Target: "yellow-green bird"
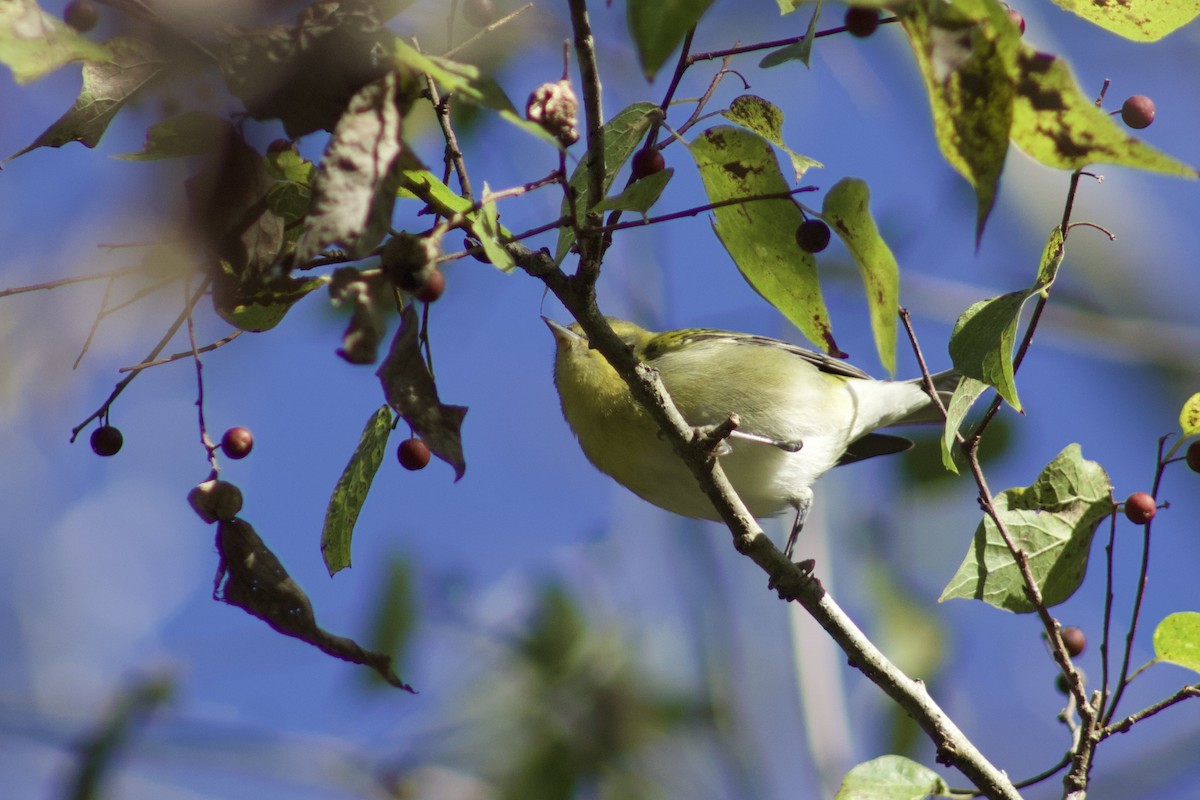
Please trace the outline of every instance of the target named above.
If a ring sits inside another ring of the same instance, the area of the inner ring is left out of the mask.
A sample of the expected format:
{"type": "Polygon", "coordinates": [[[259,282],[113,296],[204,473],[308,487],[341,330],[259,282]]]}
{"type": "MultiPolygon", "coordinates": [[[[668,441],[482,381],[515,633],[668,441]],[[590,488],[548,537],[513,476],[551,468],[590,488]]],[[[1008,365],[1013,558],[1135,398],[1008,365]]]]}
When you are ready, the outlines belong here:
{"type": "MultiPolygon", "coordinates": [[[[718,425],[736,413],[741,421],[718,457],[725,473],[751,514],[765,518],[793,508],[797,514],[785,551],[790,556],[813,499],[812,483],[831,467],[906,450],[913,444],[905,438],[874,432],[889,426],[942,421],[941,413],[919,381],[881,381],[840,360],[764,336],[710,329],[687,329],[654,333],[627,321],[608,319],[614,331],[640,360],[656,369],[678,410],[692,427],[718,425]]],[[[714,507],[646,411],[633,398],[626,385],[600,353],[590,347],[578,324],[565,326],[544,318],[556,340],[555,380],[565,417],[587,457],[596,467],[644,499],[664,509],[690,518],[719,519],[714,507]]],[[[934,384],[945,402],[959,378],[950,371],[934,375],[934,384]]]]}

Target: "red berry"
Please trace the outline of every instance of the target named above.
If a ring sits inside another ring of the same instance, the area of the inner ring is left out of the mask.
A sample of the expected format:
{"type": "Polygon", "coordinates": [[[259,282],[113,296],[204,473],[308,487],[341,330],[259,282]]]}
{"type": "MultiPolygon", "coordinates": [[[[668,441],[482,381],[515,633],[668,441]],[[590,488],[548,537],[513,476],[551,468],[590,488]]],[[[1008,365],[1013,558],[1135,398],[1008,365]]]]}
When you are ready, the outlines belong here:
{"type": "Polygon", "coordinates": [[[237,460],[246,457],[251,452],[254,442],[252,432],[247,428],[238,426],[228,429],[223,435],[220,446],[225,455],[231,459],[237,460]]]}
{"type": "Polygon", "coordinates": [[[99,11],[91,0],[73,0],[64,8],[63,17],[66,24],[77,31],[82,33],[90,31],[99,23],[99,11]]]}
{"type": "Polygon", "coordinates": [[[406,469],[413,471],[423,469],[430,461],[431,453],[425,442],[417,438],[410,438],[401,442],[398,448],[397,454],[400,464],[406,469]]]}
{"type": "Polygon", "coordinates": [[[846,11],[844,20],[847,31],[852,35],[859,38],[865,38],[873,34],[880,24],[880,12],[878,8],[856,7],[852,6],[846,11]]]}
{"type": "Polygon", "coordinates": [[[431,269],[422,284],[415,290],[414,295],[420,302],[429,303],[436,301],[444,292],[446,283],[444,276],[440,270],[435,269],[431,269]]]}
{"type": "Polygon", "coordinates": [[[469,24],[476,27],[486,27],[496,20],[496,9],[493,0],[465,0],[462,10],[463,19],[469,24]]]}
{"type": "Polygon", "coordinates": [[[123,444],[123,436],[117,427],[110,425],[99,426],[90,436],[90,446],[97,455],[107,457],[112,456],[119,452],[123,444]]]}
{"type": "Polygon", "coordinates": [[[1200,439],[1191,443],[1187,449],[1185,458],[1188,466],[1194,471],[1200,473],[1200,439]]]}
{"type": "Polygon", "coordinates": [[[269,154],[275,154],[294,149],[294,143],[290,140],[281,138],[271,141],[266,149],[269,154]]]}
{"type": "Polygon", "coordinates": [[[1062,628],[1061,634],[1065,647],[1069,655],[1073,658],[1078,657],[1084,650],[1086,646],[1086,636],[1080,628],[1073,626],[1062,628]]]}
{"type": "Polygon", "coordinates": [[[1155,516],[1157,509],[1154,498],[1146,492],[1135,492],[1128,497],[1124,505],[1125,515],[1131,522],[1137,525],[1145,525],[1155,516]]]}
{"type": "Polygon", "coordinates": [[[661,152],[657,148],[647,147],[636,152],[632,160],[632,174],[635,180],[639,180],[648,176],[662,171],[665,167],[665,160],[661,152]]]}
{"type": "Polygon", "coordinates": [[[823,221],[816,219],[807,219],[799,226],[796,232],[796,241],[801,249],[814,254],[823,251],[829,244],[831,237],[830,229],[823,221]]]}
{"type": "Polygon", "coordinates": [[[1020,34],[1023,35],[1026,29],[1026,23],[1022,14],[1017,10],[1006,5],[1006,11],[1010,19],[1018,29],[1020,34]]]}
{"type": "Polygon", "coordinates": [[[1135,95],[1128,98],[1123,104],[1120,112],[1123,122],[1129,127],[1135,129],[1142,129],[1148,127],[1155,119],[1156,109],[1153,100],[1144,95],[1135,95]]]}

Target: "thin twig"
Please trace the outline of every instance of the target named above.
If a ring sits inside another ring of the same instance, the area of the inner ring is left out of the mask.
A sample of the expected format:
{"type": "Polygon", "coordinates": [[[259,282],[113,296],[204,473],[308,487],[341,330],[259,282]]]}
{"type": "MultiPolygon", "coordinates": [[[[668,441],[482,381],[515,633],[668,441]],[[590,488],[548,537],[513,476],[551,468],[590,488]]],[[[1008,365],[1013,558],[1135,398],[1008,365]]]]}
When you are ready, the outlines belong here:
{"type": "Polygon", "coordinates": [[[1182,688],[1173,695],[1158,702],[1115,723],[1106,726],[1101,732],[1101,737],[1106,738],[1115,734],[1127,732],[1133,725],[1166,709],[1184,700],[1194,697],[1200,697],[1200,684],[1194,684],[1182,688]]]}
{"type": "Polygon", "coordinates": [[[534,3],[529,2],[502,18],[492,23],[458,45],[453,47],[442,54],[441,58],[451,58],[464,49],[478,41],[487,34],[507,24],[534,7],[534,3]]]}
{"type": "Polygon", "coordinates": [[[116,278],[145,272],[145,267],[132,267],[105,272],[59,279],[37,284],[16,287],[0,290],[0,298],[31,292],[52,289],[71,284],[116,278]]]}
{"type": "Polygon", "coordinates": [[[105,287],[100,306],[94,319],[88,334],[79,354],[73,364],[72,370],[77,369],[85,355],[88,351],[98,329],[100,323],[106,314],[106,310],[111,291],[115,282],[115,278],[110,278],[105,287]]]}
{"type": "Polygon", "coordinates": [[[243,334],[243,330],[237,329],[227,336],[204,346],[195,349],[177,353],[167,357],[150,361],[145,361],[135,365],[120,367],[118,373],[124,373],[159,366],[192,357],[198,353],[206,353],[217,349],[231,342],[243,334]]]}
{"type": "Polygon", "coordinates": [[[196,341],[194,321],[192,313],[193,305],[187,303],[187,297],[190,286],[190,280],[185,280],[184,285],[185,309],[190,352],[195,366],[197,382],[197,398],[195,404],[197,406],[199,431],[201,444],[205,449],[213,474],[217,474],[219,467],[215,454],[217,447],[208,436],[204,413],[204,394],[203,367],[196,341]]]}
{"type": "MultiPolygon", "coordinates": [[[[208,288],[212,279],[206,278],[191,298],[187,301],[185,309],[172,324],[144,361],[151,361],[159,355],[178,331],[208,288]]],[[[132,371],[122,380],[117,383],[112,392],[102,405],[82,422],[72,430],[70,441],[74,442],[80,431],[84,428],[93,420],[107,414],[109,408],[116,399],[142,370],[138,369],[132,371]]]]}

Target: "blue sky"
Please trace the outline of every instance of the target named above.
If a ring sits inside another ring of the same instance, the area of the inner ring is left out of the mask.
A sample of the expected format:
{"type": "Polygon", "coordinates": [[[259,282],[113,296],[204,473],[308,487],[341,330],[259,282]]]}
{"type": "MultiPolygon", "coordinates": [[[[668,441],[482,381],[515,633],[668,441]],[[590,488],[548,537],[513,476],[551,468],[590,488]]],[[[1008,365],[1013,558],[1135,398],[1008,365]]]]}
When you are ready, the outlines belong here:
{"type": "MultiPolygon", "coordinates": [[[[311,596],[321,625],[336,633],[363,636],[390,558],[405,558],[415,570],[423,617],[402,673],[420,695],[369,689],[360,669],[330,659],[211,598],[214,530],[198,521],[183,498],[208,472],[196,431],[196,371],[188,360],[144,372],[112,410],[126,443],[118,457],[100,460],[68,432],[104,400],[123,366],[139,362],[179,310],[177,284],[103,323],[79,369],[71,370],[104,291],[102,282],[0,299],[0,492],[7,502],[0,538],[0,776],[22,796],[51,796],[72,762],[71,746],[134,676],[164,672],[176,681],[175,701],[134,743],[111,788],[121,798],[361,797],[377,763],[464,765],[472,718],[463,701],[499,667],[498,634],[520,628],[540,581],[558,579],[578,591],[597,627],[619,627],[650,680],[694,688],[706,679],[697,654],[714,654],[737,710],[737,734],[759,760],[762,797],[782,797],[815,779],[814,759],[830,759],[830,773],[880,753],[884,700],[817,634],[802,632],[720,527],[676,519],[626,494],[587,465],[560,416],[551,380],[552,341],[538,316],[566,317],[535,281],[468,260],[447,266],[448,293],[432,308],[431,341],[442,400],[471,407],[464,426],[468,471],[458,484],[445,463],[407,474],[388,456],[356,528],[353,569],[328,579],[317,546],[327,498],[367,419],[382,401],[374,373],[336,358],[342,323],[316,292],[271,333],[244,337],[204,358],[205,412],[211,431],[244,424],[256,433],[252,456],[223,466],[247,496],[244,512],[311,596]],[[805,731],[822,696],[847,720],[846,733],[815,744],[805,731]]],[[[1084,228],[1072,235],[1057,297],[1018,381],[1028,414],[1013,419],[1014,447],[988,474],[993,490],[1026,484],[1071,441],[1110,472],[1118,499],[1149,486],[1157,437],[1174,429],[1180,403],[1200,388],[1200,338],[1194,307],[1200,185],[1103,167],[1104,183],[1084,182],[1074,217],[1114,229],[1116,242],[1084,228]]],[[[819,42],[812,66],[758,70],[754,56],[735,62],[755,92],[784,106],[788,144],[826,164],[804,181],[825,188],[848,174],[869,181],[874,212],[906,275],[902,291],[934,368],[949,365],[943,344],[957,315],[973,301],[1028,285],[1065,196],[1068,177],[1011,152],[995,213],[977,252],[973,240],[974,198],[938,154],[918,76],[900,32],[886,26],[868,41],[834,36],[819,42]]],[[[1037,622],[966,602],[934,602],[963,555],[980,513],[965,479],[942,493],[914,493],[897,477],[898,463],[866,463],[827,475],[817,486],[817,510],[802,543],[818,554],[826,584],[868,631],[883,638],[870,577],[883,566],[945,630],[947,667],[934,692],[989,757],[1016,776],[1039,771],[1068,746],[1037,622]]],[[[94,152],[77,145],[26,154],[0,172],[1,288],[138,264],[143,249],[96,249],[96,243],[144,242],[169,234],[182,202],[180,165],[127,163],[108,156],[137,150],[156,110],[150,103],[123,116],[94,152]]],[[[703,216],[618,237],[599,290],[605,311],[662,327],[706,325],[798,338],[741,279],[703,216]]],[[[1110,107],[1134,92],[1153,95],[1160,111],[1143,138],[1187,163],[1200,164],[1195,79],[1200,63],[1195,25],[1154,46],[1125,43],[1045,3],[1020,3],[1032,44],[1066,56],[1087,93],[1111,77],[1110,107]]],[[[1163,485],[1172,508],[1157,519],[1150,588],[1135,665],[1150,658],[1148,628],[1169,612],[1196,608],[1198,477],[1176,465],[1163,485]]],[[[1094,797],[1134,797],[1120,776],[1200,738],[1195,706],[1183,704],[1104,747],[1094,797]]],[[[76,67],[25,88],[0,77],[0,153],[23,148],[69,105],[79,87],[76,67]]],[[[542,177],[555,156],[503,124],[488,123],[465,145],[474,183],[498,188],[542,177]]],[[[839,343],[856,363],[878,376],[859,279],[836,244],[819,261],[839,343]]],[[[607,114],[666,88],[638,80],[620,9],[595,5],[607,114]]],[[[498,76],[514,100],[560,72],[564,13],[552,4],[536,18],[549,31],[498,76]]],[[[802,21],[777,19],[769,2],[755,21],[721,1],[695,43],[698,51],[799,33],[802,21]]],[[[1060,614],[1092,635],[1082,666],[1097,680],[1102,550],[1095,546],[1088,580],[1060,614]]],[[[675,754],[680,785],[702,797],[737,796],[718,770],[697,761],[708,742],[675,754]]],[[[659,208],[672,211],[702,202],[691,161],[677,144],[664,152],[676,175],[659,208]]],[[[1129,692],[1128,712],[1196,678],[1180,668],[1151,669],[1129,692]]],[[[557,199],[548,192],[501,208],[504,223],[517,230],[557,214],[557,199]]],[[[1122,522],[1118,531],[1119,602],[1128,602],[1139,531],[1122,522]]],[[[1140,789],[1155,797],[1200,798],[1196,773],[1140,789]]],[[[228,329],[208,313],[197,320],[200,341],[219,339],[228,329]]],[[[430,164],[441,156],[428,125],[413,144],[430,164]]],[[[698,67],[680,96],[698,96],[713,72],[698,67]]],[[[413,15],[437,35],[435,3],[420,3],[413,15]]],[[[731,75],[713,109],[743,91],[731,75]]],[[[900,377],[917,374],[910,353],[900,348],[900,377]]],[[[263,144],[279,134],[264,124],[249,128],[263,144]]],[[[396,226],[422,225],[402,206],[396,226]]],[[[1058,796],[1054,779],[1029,797],[1058,796]]]]}

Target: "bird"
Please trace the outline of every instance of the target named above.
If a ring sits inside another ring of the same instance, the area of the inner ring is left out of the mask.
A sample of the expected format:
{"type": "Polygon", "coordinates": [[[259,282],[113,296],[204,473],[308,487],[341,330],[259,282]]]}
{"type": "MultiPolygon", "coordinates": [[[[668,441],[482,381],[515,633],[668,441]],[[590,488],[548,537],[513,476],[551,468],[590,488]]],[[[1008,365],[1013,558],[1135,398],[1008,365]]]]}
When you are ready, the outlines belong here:
{"type": "MultiPolygon", "coordinates": [[[[892,426],[944,421],[943,412],[925,391],[922,380],[880,381],[845,361],[777,339],[751,334],[703,328],[654,332],[622,319],[606,318],[610,326],[638,359],[656,370],[674,404],[691,427],[721,426],[736,414],[737,426],[716,452],[725,474],[750,513],[759,519],[794,510],[795,516],[784,552],[790,559],[813,501],[812,484],[829,469],[873,457],[903,452],[913,445],[909,439],[875,431],[892,426]]],[[[577,322],[566,326],[543,316],[556,342],[554,378],[564,417],[587,458],[597,468],[651,504],[688,518],[721,519],[695,478],[607,360],[593,348],[577,322]]],[[[931,377],[944,406],[960,377],[950,369],[931,377]]]]}

